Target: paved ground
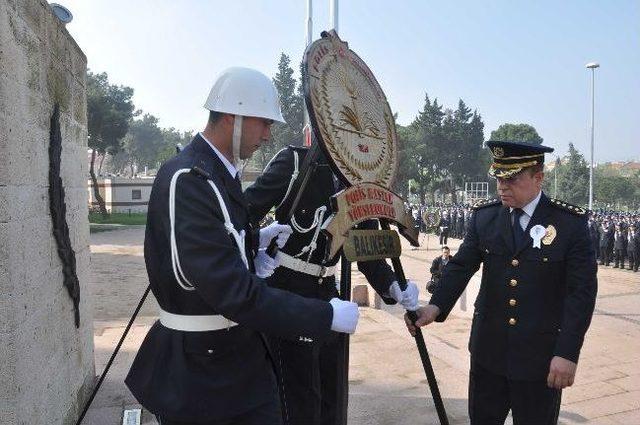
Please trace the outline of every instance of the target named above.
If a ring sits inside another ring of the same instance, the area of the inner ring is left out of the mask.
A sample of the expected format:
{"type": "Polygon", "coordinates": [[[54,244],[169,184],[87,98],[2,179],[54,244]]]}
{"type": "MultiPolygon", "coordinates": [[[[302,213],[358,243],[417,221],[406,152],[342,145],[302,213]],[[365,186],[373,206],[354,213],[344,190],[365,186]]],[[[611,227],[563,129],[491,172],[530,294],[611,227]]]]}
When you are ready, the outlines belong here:
{"type": "MultiPolygon", "coordinates": [[[[640,424],[640,319],[637,312],[640,299],[640,274],[601,266],[598,274],[600,286],[595,315],[583,349],[575,386],[564,391],[560,420],[561,424],[640,424]]],[[[407,333],[401,318],[402,310],[396,307],[385,307],[381,310],[362,308],[358,330],[351,339],[349,424],[368,425],[438,423],[436,415],[414,341],[407,333]]],[[[102,370],[147,284],[142,252],[143,228],[127,229],[91,234],[92,287],[95,311],[96,370],[102,370]]],[[[451,424],[466,424],[468,351],[467,346],[470,320],[462,313],[425,329],[425,338],[451,424]]],[[[154,318],[157,306],[151,296],[142,311],[84,423],[88,425],[120,425],[123,408],[139,407],[124,385],[123,380],[138,347],[154,318]]],[[[417,251],[405,246],[402,259],[406,275],[420,284],[422,291],[428,277],[428,264],[440,252],[432,235],[423,239],[423,247],[417,251]]],[[[353,284],[364,281],[361,274],[353,272],[353,284]]],[[[156,424],[149,414],[144,414],[143,424],[156,424]]],[[[454,252],[460,242],[452,239],[448,242],[454,252]]]]}

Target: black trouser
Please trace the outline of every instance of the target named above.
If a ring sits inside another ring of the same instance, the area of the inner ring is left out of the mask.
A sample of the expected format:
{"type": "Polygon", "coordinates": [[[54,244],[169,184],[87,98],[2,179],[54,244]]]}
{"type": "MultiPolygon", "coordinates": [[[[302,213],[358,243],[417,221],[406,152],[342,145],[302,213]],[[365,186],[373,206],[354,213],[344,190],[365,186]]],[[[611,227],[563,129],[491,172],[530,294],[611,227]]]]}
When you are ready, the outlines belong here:
{"type": "Polygon", "coordinates": [[[250,411],[233,418],[219,421],[203,422],[191,422],[175,421],[164,419],[158,416],[158,421],[160,425],[282,425],[282,420],[278,397],[274,396],[270,401],[250,411]]]}
{"type": "Polygon", "coordinates": [[[628,251],[629,263],[629,270],[632,270],[637,271],[639,267],[640,259],[637,252],[635,251],[628,251]]]}
{"type": "Polygon", "coordinates": [[[449,235],[449,231],[450,230],[446,229],[440,232],[439,244],[442,246],[443,245],[447,245],[447,240],[449,235]]]}
{"type": "Polygon", "coordinates": [[[603,264],[607,266],[610,264],[610,252],[608,248],[606,247],[600,247],[600,259],[603,264]]]}
{"type": "Polygon", "coordinates": [[[546,381],[514,381],[493,373],[479,365],[474,363],[471,369],[469,385],[469,414],[471,421],[471,425],[495,425],[504,424],[509,411],[512,411],[514,425],[557,425],[561,399],[561,390],[552,389],[547,387],[546,381]]]}
{"type": "Polygon", "coordinates": [[[614,252],[615,263],[614,266],[617,267],[624,268],[625,259],[624,250],[622,249],[615,249],[614,252]]]}
{"type": "Polygon", "coordinates": [[[338,405],[338,385],[340,385],[338,374],[338,363],[339,353],[338,334],[332,334],[329,340],[320,343],[302,340],[292,341],[274,337],[270,339],[277,369],[283,421],[284,425],[296,425],[300,424],[309,425],[335,425],[338,405]]]}

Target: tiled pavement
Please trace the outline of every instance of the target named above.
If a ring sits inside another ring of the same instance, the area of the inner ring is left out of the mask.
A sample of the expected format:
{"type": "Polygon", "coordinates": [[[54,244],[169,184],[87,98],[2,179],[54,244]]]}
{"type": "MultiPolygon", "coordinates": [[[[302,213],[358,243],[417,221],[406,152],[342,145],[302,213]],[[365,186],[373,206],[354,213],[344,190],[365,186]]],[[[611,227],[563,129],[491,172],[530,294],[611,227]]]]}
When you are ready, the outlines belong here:
{"type": "MultiPolygon", "coordinates": [[[[599,270],[599,295],[594,318],[583,349],[575,385],[564,392],[560,420],[561,424],[640,424],[640,318],[637,312],[640,299],[640,274],[604,267],[599,270]]],[[[382,311],[363,307],[357,332],[351,339],[349,424],[436,424],[437,419],[415,344],[404,328],[401,308],[385,307],[382,311]]],[[[91,234],[93,296],[95,309],[96,370],[101,371],[147,284],[142,253],[143,228],[134,228],[91,234]]],[[[451,316],[445,323],[431,325],[424,331],[428,349],[451,424],[468,424],[467,411],[468,356],[467,347],[470,320],[462,315],[457,317],[451,316]]],[[[123,383],[124,377],[139,345],[154,317],[157,306],[151,296],[126,341],[84,424],[90,425],[113,425],[121,423],[122,409],[138,406],[123,383]]],[[[402,260],[406,275],[419,283],[423,291],[431,259],[439,253],[432,236],[427,249],[411,250],[405,245],[402,260]]],[[[148,413],[142,416],[144,425],[156,423],[148,413]]],[[[353,272],[353,284],[365,280],[358,272],[353,272]]],[[[454,252],[460,241],[450,240],[449,244],[454,252]]]]}

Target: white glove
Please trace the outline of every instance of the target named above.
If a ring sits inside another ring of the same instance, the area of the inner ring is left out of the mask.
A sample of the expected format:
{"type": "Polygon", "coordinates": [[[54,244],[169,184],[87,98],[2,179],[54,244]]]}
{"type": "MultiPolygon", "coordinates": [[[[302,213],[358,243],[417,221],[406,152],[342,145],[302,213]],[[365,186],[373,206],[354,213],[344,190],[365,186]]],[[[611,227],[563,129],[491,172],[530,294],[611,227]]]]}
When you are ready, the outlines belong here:
{"type": "Polygon", "coordinates": [[[358,304],[351,302],[342,300],[338,298],[331,298],[330,303],[333,309],[333,317],[331,326],[331,330],[338,332],[353,334],[355,331],[359,316],[358,304]]]}
{"type": "Polygon", "coordinates": [[[266,278],[272,275],[274,271],[279,265],[279,260],[271,257],[266,253],[266,248],[259,250],[254,260],[254,264],[257,276],[262,278],[266,278]]]}
{"type": "Polygon", "coordinates": [[[419,290],[416,284],[409,279],[407,282],[407,287],[405,291],[401,291],[401,290],[397,281],[394,281],[389,288],[389,295],[405,308],[405,309],[410,311],[414,311],[418,309],[418,300],[419,290]]]}
{"type": "Polygon", "coordinates": [[[259,243],[259,249],[267,248],[272,240],[277,237],[276,243],[278,248],[282,248],[286,243],[289,237],[292,233],[292,228],[288,225],[283,225],[276,222],[274,222],[269,225],[261,229],[260,228],[259,243]]]}

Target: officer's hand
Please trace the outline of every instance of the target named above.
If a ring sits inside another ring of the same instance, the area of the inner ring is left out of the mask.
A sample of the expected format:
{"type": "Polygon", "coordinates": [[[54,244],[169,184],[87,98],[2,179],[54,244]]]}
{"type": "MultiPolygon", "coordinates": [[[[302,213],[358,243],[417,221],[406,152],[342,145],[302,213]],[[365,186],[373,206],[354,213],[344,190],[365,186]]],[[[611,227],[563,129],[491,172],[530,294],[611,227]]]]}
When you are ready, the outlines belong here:
{"type": "Polygon", "coordinates": [[[577,364],[571,361],[558,356],[554,356],[551,361],[550,366],[550,370],[547,379],[547,384],[549,388],[561,389],[573,385],[577,366],[577,364]]]}
{"type": "Polygon", "coordinates": [[[271,257],[266,253],[266,249],[260,249],[254,260],[254,264],[257,276],[262,278],[266,278],[272,275],[275,269],[279,266],[279,261],[276,259],[271,257]]]}
{"type": "Polygon", "coordinates": [[[397,281],[394,281],[389,288],[389,292],[390,296],[394,299],[406,309],[410,311],[414,311],[418,309],[418,300],[419,290],[416,284],[408,279],[407,283],[407,287],[404,292],[401,290],[397,281]]]}
{"type": "Polygon", "coordinates": [[[333,317],[331,326],[331,330],[338,332],[353,334],[355,331],[359,316],[359,310],[357,304],[352,302],[340,300],[339,298],[332,298],[330,302],[333,309],[333,317]]]}
{"type": "Polygon", "coordinates": [[[417,328],[428,325],[434,321],[440,313],[440,309],[438,306],[432,304],[422,307],[418,308],[416,311],[418,318],[414,325],[406,313],[404,317],[407,328],[409,332],[412,336],[415,336],[417,328]]]}
{"type": "Polygon", "coordinates": [[[259,249],[267,248],[273,239],[277,237],[276,243],[278,248],[282,248],[286,243],[289,237],[292,233],[292,228],[288,225],[284,225],[274,222],[261,229],[260,228],[259,245],[259,249]]]}

